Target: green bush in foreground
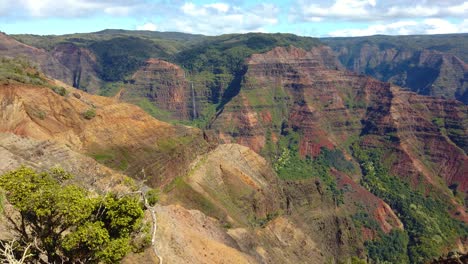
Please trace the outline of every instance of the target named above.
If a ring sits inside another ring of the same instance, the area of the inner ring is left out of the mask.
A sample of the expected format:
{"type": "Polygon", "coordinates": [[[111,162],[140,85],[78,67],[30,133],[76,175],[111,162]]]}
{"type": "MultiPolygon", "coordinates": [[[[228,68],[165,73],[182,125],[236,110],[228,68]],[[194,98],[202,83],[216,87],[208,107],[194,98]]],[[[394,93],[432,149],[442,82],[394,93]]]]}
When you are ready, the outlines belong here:
{"type": "Polygon", "coordinates": [[[13,213],[9,210],[5,210],[4,214],[12,228],[20,245],[16,253],[20,254],[30,245],[29,252],[37,263],[114,263],[120,260],[133,249],[138,242],[134,239],[142,227],[143,207],[138,197],[130,196],[119,197],[114,194],[101,195],[91,194],[81,187],[69,183],[70,175],[59,169],[54,169],[49,173],[38,173],[29,168],[23,167],[0,176],[0,187],[3,191],[7,202],[12,205],[17,213],[13,213]]]}

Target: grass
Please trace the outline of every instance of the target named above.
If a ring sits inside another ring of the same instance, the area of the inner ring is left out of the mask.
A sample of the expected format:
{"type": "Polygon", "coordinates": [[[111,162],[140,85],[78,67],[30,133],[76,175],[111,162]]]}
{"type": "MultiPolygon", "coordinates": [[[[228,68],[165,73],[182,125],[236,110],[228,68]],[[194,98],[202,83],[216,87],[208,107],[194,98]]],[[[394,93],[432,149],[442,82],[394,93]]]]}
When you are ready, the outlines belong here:
{"type": "Polygon", "coordinates": [[[4,58],[0,58],[0,84],[19,83],[44,86],[48,85],[48,84],[45,78],[39,71],[36,66],[34,66],[26,60],[17,58],[15,59],[4,58]]]}
{"type": "Polygon", "coordinates": [[[169,121],[173,120],[172,117],[172,113],[163,109],[158,108],[158,107],[147,98],[140,98],[139,100],[135,102],[136,105],[140,107],[146,112],[152,116],[159,120],[168,122],[169,121]]]}
{"type": "Polygon", "coordinates": [[[123,149],[118,150],[110,149],[108,150],[102,151],[89,154],[94,160],[111,168],[121,171],[126,171],[129,166],[129,156],[127,152],[123,149]]]}

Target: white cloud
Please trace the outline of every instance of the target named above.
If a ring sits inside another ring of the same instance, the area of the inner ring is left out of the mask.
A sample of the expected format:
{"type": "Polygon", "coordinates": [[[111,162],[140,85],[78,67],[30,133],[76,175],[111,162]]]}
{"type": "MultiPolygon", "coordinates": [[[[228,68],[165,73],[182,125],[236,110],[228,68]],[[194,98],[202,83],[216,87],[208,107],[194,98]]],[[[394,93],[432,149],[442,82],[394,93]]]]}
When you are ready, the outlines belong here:
{"type": "Polygon", "coordinates": [[[220,2],[205,4],[196,4],[192,2],[187,2],[180,6],[179,13],[176,12],[172,14],[170,19],[164,20],[160,25],[161,29],[169,31],[180,31],[190,33],[194,33],[210,35],[214,35],[230,33],[258,32],[262,32],[266,31],[265,26],[274,25],[278,23],[278,18],[279,10],[275,5],[267,4],[260,4],[251,8],[240,7],[220,2]]]}
{"type": "Polygon", "coordinates": [[[448,12],[451,14],[456,15],[467,16],[468,12],[468,1],[466,1],[459,5],[451,6],[447,8],[448,12]]]}
{"type": "Polygon", "coordinates": [[[152,31],[156,31],[158,27],[157,26],[156,24],[149,22],[147,23],[146,23],[142,25],[136,27],[136,30],[141,30],[152,31]]]}
{"type": "Polygon", "coordinates": [[[211,4],[207,4],[206,7],[208,8],[212,8],[218,11],[218,12],[225,13],[229,11],[230,5],[229,4],[221,3],[215,3],[211,4]]]}
{"type": "Polygon", "coordinates": [[[468,1],[458,0],[446,0],[442,1],[428,0],[413,0],[415,1],[399,0],[386,1],[378,0],[337,0],[333,1],[315,0],[297,0],[290,10],[290,15],[296,21],[316,21],[318,17],[324,20],[329,19],[337,19],[355,21],[367,21],[401,19],[428,18],[445,18],[450,16],[466,18],[468,12],[468,1]]]}
{"type": "Polygon", "coordinates": [[[184,14],[192,16],[205,16],[207,15],[207,11],[206,7],[203,7],[201,8],[192,3],[185,3],[181,8],[184,14]]]}
{"type": "Polygon", "coordinates": [[[145,1],[133,0],[0,0],[0,15],[8,16],[40,18],[59,17],[84,17],[100,13],[115,16],[125,16],[141,8],[145,3],[145,1]]]}
{"type": "Polygon", "coordinates": [[[369,25],[367,28],[357,29],[352,29],[354,28],[337,30],[329,33],[329,36],[334,37],[361,36],[367,36],[379,34],[392,35],[400,35],[423,34],[436,34],[459,33],[463,33],[468,31],[468,20],[466,19],[458,24],[452,23],[449,21],[442,19],[434,19],[425,19],[421,21],[407,20],[384,24],[382,23],[369,25]]]}

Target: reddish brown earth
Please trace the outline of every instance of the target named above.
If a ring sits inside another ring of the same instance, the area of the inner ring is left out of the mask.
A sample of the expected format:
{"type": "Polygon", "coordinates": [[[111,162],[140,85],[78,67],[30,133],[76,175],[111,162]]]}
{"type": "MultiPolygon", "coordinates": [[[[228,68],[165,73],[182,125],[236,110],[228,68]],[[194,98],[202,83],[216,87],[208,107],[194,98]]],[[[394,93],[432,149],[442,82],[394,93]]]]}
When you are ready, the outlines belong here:
{"type": "Polygon", "coordinates": [[[0,132],[9,132],[14,134],[39,140],[52,140],[68,146],[76,151],[89,154],[106,165],[122,171],[134,177],[143,177],[142,172],[144,170],[148,179],[148,184],[155,186],[166,185],[176,176],[186,173],[188,166],[200,153],[205,153],[212,144],[206,141],[202,131],[184,126],[174,126],[154,119],[138,107],[109,98],[94,96],[57,82],[70,92],[65,96],[60,96],[47,87],[39,87],[23,85],[5,85],[0,88],[0,132]],[[84,111],[95,108],[96,116],[89,120],[84,117],[84,111]]]}
{"type": "Polygon", "coordinates": [[[96,58],[92,52],[84,48],[78,47],[74,44],[66,43],[57,45],[51,52],[45,50],[27,45],[20,42],[7,35],[0,33],[0,57],[22,58],[36,65],[42,72],[51,77],[62,81],[69,85],[80,88],[87,91],[95,93],[103,84],[97,75],[98,69],[96,58]]]}
{"type": "Polygon", "coordinates": [[[72,83],[72,75],[71,71],[62,65],[57,58],[55,58],[46,51],[42,49],[35,48],[19,42],[3,33],[0,33],[0,57],[23,58],[31,62],[36,65],[38,65],[42,72],[57,79],[66,81],[68,83],[72,83]]]}
{"type": "MultiPolygon", "coordinates": [[[[394,175],[399,175],[415,186],[425,184],[427,193],[436,192],[452,200],[459,218],[468,222],[464,207],[456,201],[447,186],[458,184],[457,191],[467,194],[467,107],[460,102],[421,96],[358,74],[344,71],[328,47],[319,47],[306,51],[292,47],[283,47],[250,57],[247,61],[247,71],[241,83],[240,92],[217,113],[210,125],[224,143],[239,143],[256,151],[233,144],[215,147],[216,139],[208,132],[183,126],[176,126],[153,119],[140,108],[119,101],[136,95],[147,95],[153,104],[178,119],[190,118],[190,88],[179,66],[157,59],[151,59],[133,75],[130,84],[114,98],[93,96],[58,82],[53,83],[67,88],[69,94],[61,97],[48,88],[14,84],[0,86],[0,131],[42,142],[53,141],[72,152],[90,155],[103,164],[140,180],[145,174],[149,185],[163,188],[167,194],[163,196],[162,207],[157,207],[163,225],[158,235],[161,242],[157,247],[170,261],[185,263],[218,263],[226,260],[213,255],[216,251],[224,253],[232,262],[245,263],[322,263],[330,259],[346,259],[354,254],[362,256],[364,239],[375,239],[376,231],[356,228],[351,217],[358,205],[350,203],[340,207],[325,191],[322,182],[316,179],[280,181],[268,161],[259,156],[271,142],[276,143],[284,133],[296,131],[300,134],[299,151],[302,157],[319,155],[322,147],[342,150],[347,158],[353,160],[348,146],[360,136],[363,148],[383,148],[387,150],[385,159],[394,175]],[[89,120],[82,114],[93,107],[97,115],[89,120]]],[[[396,215],[388,205],[359,184],[360,173],[342,173],[332,169],[339,188],[345,189],[344,199],[357,202],[364,211],[375,218],[384,232],[404,228],[396,215]]],[[[84,51],[65,45],[56,49],[56,57],[69,59],[70,66],[84,57],[93,62],[93,57],[84,51]]],[[[25,157],[18,155],[15,143],[1,151],[10,158],[12,164],[17,161],[34,162],[36,157],[25,157]]],[[[11,43],[19,53],[26,52],[48,59],[43,51],[22,46],[7,39],[0,43],[11,43]]],[[[53,151],[52,156],[66,165],[65,159],[53,151]]],[[[90,169],[78,166],[76,170],[81,173],[90,169]]]]}
{"type": "Polygon", "coordinates": [[[189,114],[188,103],[190,100],[189,85],[185,78],[185,73],[179,66],[159,59],[149,59],[144,66],[139,69],[132,75],[131,80],[124,93],[123,98],[130,101],[136,97],[143,98],[147,98],[157,107],[171,113],[173,118],[183,120],[189,119],[190,113],[189,114]]]}
{"type": "MultiPolygon", "coordinates": [[[[228,103],[211,126],[225,142],[236,142],[250,147],[260,153],[269,141],[274,141],[274,137],[284,132],[284,128],[302,132],[299,145],[301,154],[315,156],[319,153],[321,147],[346,149],[349,143],[358,136],[363,137],[362,148],[382,147],[388,150],[389,155],[386,159],[389,164],[392,174],[402,176],[415,185],[420,183],[427,184],[427,191],[434,189],[450,197],[448,186],[458,184],[457,190],[466,196],[468,180],[466,149],[467,135],[467,107],[461,102],[428,97],[405,91],[391,85],[354,73],[335,70],[336,66],[318,56],[321,50],[317,49],[308,52],[293,48],[277,48],[267,53],[254,55],[247,60],[248,69],[239,95],[228,103]],[[270,139],[265,135],[271,135],[270,139]]],[[[452,201],[458,208],[460,219],[468,220],[464,208],[456,202],[452,201]]],[[[381,213],[389,210],[384,208],[381,213]]]]}

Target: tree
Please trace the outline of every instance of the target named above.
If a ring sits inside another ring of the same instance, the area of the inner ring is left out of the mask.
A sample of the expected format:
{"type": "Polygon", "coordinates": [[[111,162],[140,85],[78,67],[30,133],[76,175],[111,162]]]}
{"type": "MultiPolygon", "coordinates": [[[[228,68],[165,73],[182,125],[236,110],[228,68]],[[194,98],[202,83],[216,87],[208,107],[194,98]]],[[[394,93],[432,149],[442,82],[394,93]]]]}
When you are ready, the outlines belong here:
{"type": "Polygon", "coordinates": [[[3,190],[6,199],[5,204],[6,209],[11,205],[13,210],[5,210],[4,214],[16,236],[20,246],[15,254],[22,255],[27,249],[34,259],[41,263],[56,263],[60,262],[81,263],[114,263],[122,258],[133,249],[136,243],[135,238],[142,224],[143,213],[143,205],[138,196],[127,195],[120,197],[112,193],[104,195],[91,194],[83,188],[70,183],[71,175],[60,169],[53,169],[49,172],[38,173],[30,168],[23,167],[0,176],[0,186],[3,190]]]}

